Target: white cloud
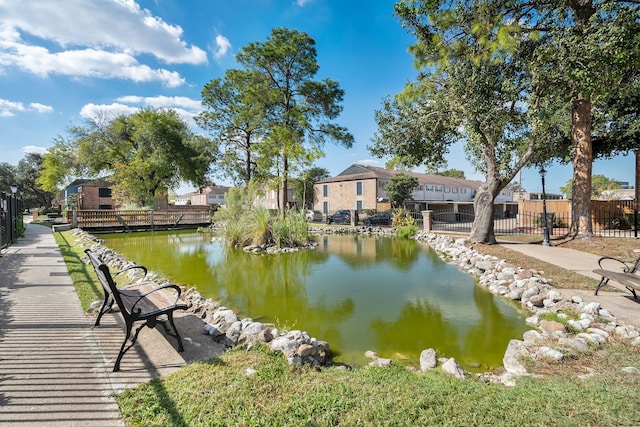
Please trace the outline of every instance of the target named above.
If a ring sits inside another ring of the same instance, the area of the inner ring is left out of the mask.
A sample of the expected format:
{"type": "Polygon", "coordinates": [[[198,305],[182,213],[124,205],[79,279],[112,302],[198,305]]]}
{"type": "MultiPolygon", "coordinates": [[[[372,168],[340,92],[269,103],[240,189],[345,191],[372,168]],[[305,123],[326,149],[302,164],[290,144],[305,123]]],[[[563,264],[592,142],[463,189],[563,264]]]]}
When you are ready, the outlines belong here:
{"type": "Polygon", "coordinates": [[[97,119],[112,118],[123,114],[125,115],[132,114],[140,110],[138,109],[140,108],[132,107],[119,103],[105,104],[98,105],[98,104],[89,103],[82,107],[80,114],[83,117],[89,119],[97,119]]]}
{"type": "Polygon", "coordinates": [[[307,4],[311,2],[313,0],[296,0],[296,2],[299,7],[303,7],[307,4]]]}
{"type": "Polygon", "coordinates": [[[45,154],[48,150],[47,148],[39,146],[28,145],[23,147],[22,150],[24,153],[28,153],[45,154]]]}
{"type": "Polygon", "coordinates": [[[24,105],[20,102],[16,102],[3,99],[0,98],[0,117],[9,117],[14,116],[16,111],[24,111],[25,109],[24,105]]]}
{"type": "Polygon", "coordinates": [[[358,164],[369,165],[373,166],[380,165],[383,163],[379,160],[375,159],[372,159],[368,158],[370,159],[366,159],[358,160],[356,163],[358,164]]]}
{"type": "Polygon", "coordinates": [[[163,96],[153,97],[125,96],[117,99],[118,102],[100,105],[91,103],[82,107],[80,114],[84,118],[101,120],[108,119],[121,115],[127,115],[135,113],[146,106],[161,109],[173,109],[177,114],[181,118],[191,125],[195,125],[194,117],[202,110],[200,101],[195,100],[185,97],[167,97],[163,96]],[[136,106],[124,104],[135,104],[136,106]]]}
{"type": "Polygon", "coordinates": [[[199,64],[207,62],[207,53],[198,47],[189,45],[182,39],[183,31],[181,27],[167,23],[147,10],[142,8],[133,0],[23,0],[19,1],[0,1],[0,67],[15,66],[38,75],[58,74],[71,76],[128,79],[138,82],[159,81],[170,87],[180,86],[185,81],[178,73],[163,69],[155,69],[139,62],[140,55],[149,54],[168,64],[186,63],[199,64]]]}
{"type": "Polygon", "coordinates": [[[53,107],[39,103],[30,103],[27,108],[22,102],[11,101],[4,99],[0,98],[0,117],[10,117],[15,116],[16,112],[23,112],[34,111],[40,113],[48,113],[54,111],[53,107]]]}
{"type": "Polygon", "coordinates": [[[54,111],[53,107],[39,103],[30,103],[29,106],[31,109],[40,113],[49,113],[54,111]]]}
{"type": "Polygon", "coordinates": [[[231,44],[229,40],[225,37],[221,35],[217,35],[216,38],[216,49],[213,55],[215,59],[219,59],[224,56],[228,52],[231,47],[231,44]]]}
{"type": "Polygon", "coordinates": [[[152,97],[130,96],[124,96],[117,99],[116,101],[128,104],[141,104],[155,108],[185,108],[191,110],[198,111],[202,111],[202,105],[200,100],[192,99],[192,98],[176,96],[177,97],[158,96],[152,97]]]}

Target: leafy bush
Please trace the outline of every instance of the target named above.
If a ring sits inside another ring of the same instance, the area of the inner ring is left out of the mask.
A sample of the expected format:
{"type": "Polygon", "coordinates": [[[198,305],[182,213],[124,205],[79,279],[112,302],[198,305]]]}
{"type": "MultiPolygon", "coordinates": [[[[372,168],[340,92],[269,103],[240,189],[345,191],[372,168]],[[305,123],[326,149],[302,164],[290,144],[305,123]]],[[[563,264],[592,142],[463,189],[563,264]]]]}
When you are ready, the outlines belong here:
{"type": "Polygon", "coordinates": [[[409,212],[403,209],[397,209],[393,214],[392,219],[392,223],[395,228],[396,226],[396,233],[398,237],[403,238],[411,238],[420,230],[416,223],[415,219],[411,216],[409,212]]]}
{"type": "Polygon", "coordinates": [[[227,209],[221,209],[215,213],[214,219],[221,224],[228,244],[232,246],[245,246],[250,244],[258,246],[299,246],[308,242],[309,238],[308,227],[304,211],[292,210],[286,211],[284,215],[279,215],[278,210],[270,210],[263,207],[253,205],[254,193],[251,189],[237,188],[231,188],[227,195],[227,209]]]}

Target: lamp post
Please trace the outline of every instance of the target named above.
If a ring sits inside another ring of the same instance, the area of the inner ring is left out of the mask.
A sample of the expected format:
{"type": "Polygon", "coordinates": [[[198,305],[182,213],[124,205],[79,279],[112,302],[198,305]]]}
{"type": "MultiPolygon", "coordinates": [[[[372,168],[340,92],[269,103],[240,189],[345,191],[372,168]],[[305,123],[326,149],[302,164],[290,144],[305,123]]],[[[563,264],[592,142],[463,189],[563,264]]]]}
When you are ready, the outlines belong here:
{"type": "Polygon", "coordinates": [[[550,246],[550,240],[548,222],[546,204],[545,181],[545,176],[547,171],[541,166],[539,173],[541,177],[542,183],[542,190],[543,212],[543,241],[542,246],[550,246]]]}
{"type": "Polygon", "coordinates": [[[11,213],[10,211],[11,219],[11,242],[16,242],[17,238],[17,199],[16,194],[18,190],[18,185],[14,182],[10,187],[12,193],[11,208],[11,213]]]}

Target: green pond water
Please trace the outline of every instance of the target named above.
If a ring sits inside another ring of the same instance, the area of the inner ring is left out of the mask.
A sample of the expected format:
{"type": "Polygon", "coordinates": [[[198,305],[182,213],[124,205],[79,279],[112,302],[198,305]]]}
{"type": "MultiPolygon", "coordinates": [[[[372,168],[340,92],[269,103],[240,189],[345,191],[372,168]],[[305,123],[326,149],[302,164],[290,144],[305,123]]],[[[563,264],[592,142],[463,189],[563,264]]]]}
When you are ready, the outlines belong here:
{"type": "Polygon", "coordinates": [[[528,329],[524,321],[525,313],[515,305],[495,296],[474,282],[473,278],[441,260],[427,245],[412,240],[358,235],[317,235],[318,249],[278,255],[257,255],[226,247],[223,240],[200,233],[145,232],[101,235],[107,245],[131,260],[165,276],[175,283],[195,287],[204,297],[222,301],[224,305],[237,311],[241,317],[248,317],[289,330],[302,329],[318,339],[328,341],[335,360],[358,366],[368,363],[363,354],[369,349],[407,365],[418,366],[420,351],[433,347],[441,357],[454,357],[466,370],[481,371],[500,366],[509,339],[522,338],[522,333],[528,329]]]}

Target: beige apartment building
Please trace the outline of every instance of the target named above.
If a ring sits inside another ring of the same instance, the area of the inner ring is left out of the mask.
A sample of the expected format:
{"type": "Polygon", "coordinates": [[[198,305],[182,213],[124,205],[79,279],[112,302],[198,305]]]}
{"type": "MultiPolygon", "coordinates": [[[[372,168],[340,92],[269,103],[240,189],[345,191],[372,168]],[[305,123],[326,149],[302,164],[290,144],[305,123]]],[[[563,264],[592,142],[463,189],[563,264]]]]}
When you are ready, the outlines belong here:
{"type": "MultiPolygon", "coordinates": [[[[384,189],[392,177],[400,173],[418,178],[418,185],[412,193],[412,200],[405,204],[408,209],[419,211],[429,209],[431,205],[446,203],[472,203],[475,195],[482,182],[406,171],[399,171],[364,165],[354,164],[335,177],[320,181],[314,185],[314,209],[318,210],[325,214],[329,214],[341,209],[345,209],[361,211],[370,209],[383,212],[391,207],[388,197],[384,189]]],[[[513,201],[513,191],[503,190],[496,199],[496,203],[507,203],[513,201]]]]}

